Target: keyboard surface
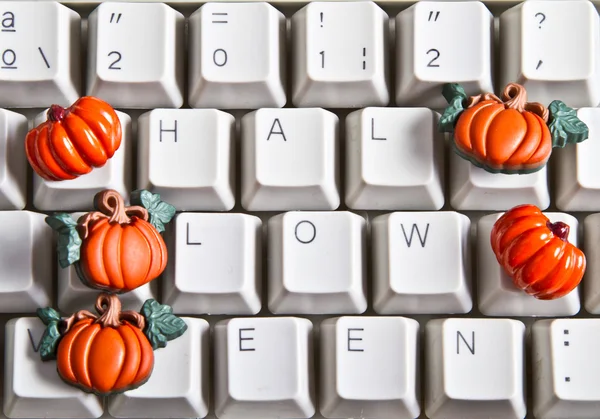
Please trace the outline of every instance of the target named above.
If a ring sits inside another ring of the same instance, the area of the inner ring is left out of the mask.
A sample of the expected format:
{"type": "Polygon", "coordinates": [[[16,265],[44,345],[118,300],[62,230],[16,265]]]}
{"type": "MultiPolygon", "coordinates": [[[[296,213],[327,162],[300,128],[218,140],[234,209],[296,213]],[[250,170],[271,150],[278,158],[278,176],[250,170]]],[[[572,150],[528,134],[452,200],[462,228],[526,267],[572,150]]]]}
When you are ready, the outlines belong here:
{"type": "Polygon", "coordinates": [[[596,166],[600,145],[600,2],[574,0],[406,1],[402,0],[307,2],[303,0],[255,1],[0,1],[0,327],[0,418],[358,418],[599,418],[600,277],[600,171],[596,166]],[[139,311],[148,298],[167,304],[187,323],[187,333],[157,351],[151,380],[136,390],[107,397],[84,393],[60,381],[54,362],[41,362],[39,351],[44,325],[35,315],[38,308],[53,307],[66,317],[79,310],[93,310],[98,293],[82,284],[74,267],[60,268],[57,258],[57,234],[44,222],[47,215],[67,212],[75,219],[93,209],[94,194],[114,188],[129,201],[131,190],[151,189],[178,210],[164,233],[170,259],[161,278],[119,296],[125,309],[139,311]],[[589,127],[589,138],[582,143],[554,149],[546,168],[521,176],[489,173],[458,156],[437,124],[448,103],[441,93],[444,83],[460,83],[469,96],[492,91],[499,96],[511,81],[525,85],[529,102],[565,101],[589,127]],[[491,229],[503,212],[523,203],[538,206],[551,221],[569,224],[568,240],[586,252],[587,271],[579,287],[562,298],[545,302],[517,289],[502,270],[490,246],[491,229]],[[49,105],[68,106],[84,95],[98,96],[114,106],[123,129],[123,144],[105,166],[71,181],[47,181],[33,173],[25,158],[24,141],[28,131],[46,120],[49,105]]]}

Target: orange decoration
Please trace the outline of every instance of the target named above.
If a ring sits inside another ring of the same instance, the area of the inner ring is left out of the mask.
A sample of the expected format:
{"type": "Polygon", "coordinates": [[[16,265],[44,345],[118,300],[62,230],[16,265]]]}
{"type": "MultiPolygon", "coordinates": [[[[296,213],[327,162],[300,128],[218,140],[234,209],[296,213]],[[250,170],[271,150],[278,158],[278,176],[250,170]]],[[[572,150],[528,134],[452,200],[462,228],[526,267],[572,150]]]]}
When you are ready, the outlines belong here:
{"type": "Polygon", "coordinates": [[[95,97],[87,96],[79,99],[66,109],[56,105],[50,106],[47,115],[47,120],[28,132],[25,142],[25,146],[27,158],[34,171],[45,180],[54,181],[70,180],[91,172],[93,168],[103,167],[120,146],[122,138],[122,129],[120,121],[114,109],[107,103],[95,97]]]}
{"type": "Polygon", "coordinates": [[[62,236],[59,240],[59,263],[64,268],[74,263],[79,277],[89,287],[105,291],[120,293],[131,291],[157,278],[166,268],[168,256],[167,247],[160,233],[163,229],[163,222],[168,222],[175,213],[175,208],[161,201],[158,196],[146,191],[132,195],[142,197],[138,200],[147,206],[137,205],[126,207],[123,198],[114,190],[106,190],[97,194],[95,200],[96,211],[85,214],[75,223],[68,214],[58,214],[46,218],[46,222],[62,236]]]}
{"type": "Polygon", "coordinates": [[[453,148],[458,155],[489,172],[511,174],[526,174],[540,170],[545,166],[551,155],[553,147],[563,147],[567,144],[584,141],[588,135],[588,127],[577,116],[575,111],[559,101],[553,101],[547,109],[543,104],[527,102],[527,95],[524,87],[514,82],[506,86],[502,94],[502,100],[492,93],[468,97],[458,84],[448,84],[444,89],[444,95],[450,104],[444,112],[439,124],[442,131],[453,133],[453,148]]]}
{"type": "Polygon", "coordinates": [[[502,215],[494,224],[491,234],[491,246],[498,261],[505,271],[513,280],[514,285],[528,294],[540,300],[551,300],[565,296],[578,286],[582,279],[586,268],[586,259],[584,253],[568,241],[570,226],[562,222],[552,223],[535,205],[521,205],[513,208],[502,215]]]}
{"type": "Polygon", "coordinates": [[[166,346],[166,342],[180,336],[187,330],[187,326],[183,320],[173,315],[170,307],[158,304],[155,300],[146,300],[141,313],[130,311],[121,311],[121,303],[116,295],[103,293],[98,296],[95,307],[100,317],[86,310],[81,310],[66,319],[61,319],[56,311],[50,308],[39,309],[37,314],[47,327],[40,344],[40,355],[43,361],[55,359],[59,376],[67,383],[80,388],[86,392],[104,396],[137,388],[145,383],[150,378],[154,365],[154,350],[166,346]]]}

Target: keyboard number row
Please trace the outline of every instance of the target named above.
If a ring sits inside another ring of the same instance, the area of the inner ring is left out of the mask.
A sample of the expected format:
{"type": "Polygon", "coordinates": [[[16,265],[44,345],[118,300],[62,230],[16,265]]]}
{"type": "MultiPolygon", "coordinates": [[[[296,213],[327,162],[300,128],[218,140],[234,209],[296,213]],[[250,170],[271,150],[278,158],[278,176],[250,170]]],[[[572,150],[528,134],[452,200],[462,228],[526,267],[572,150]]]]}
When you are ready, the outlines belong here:
{"type": "MultiPolygon", "coordinates": [[[[287,18],[269,3],[207,3],[192,13],[188,20],[189,60],[186,60],[185,16],[164,3],[101,3],[88,17],[87,72],[85,94],[97,96],[120,108],[179,108],[185,103],[197,108],[250,109],[283,107],[287,103],[286,82],[291,69],[292,90],[290,100],[297,107],[352,108],[389,105],[393,96],[399,106],[424,106],[437,109],[447,106],[440,89],[445,82],[461,82],[469,96],[493,90],[494,17],[482,2],[419,2],[395,15],[395,92],[391,86],[390,16],[374,2],[311,2],[291,16],[291,51],[287,51],[287,18]],[[457,20],[469,23],[456,26],[457,20]]],[[[592,3],[585,0],[561,1],[534,0],[514,6],[500,16],[502,83],[519,82],[527,88],[529,101],[546,103],[559,98],[574,107],[597,106],[600,101],[600,19],[592,3]]],[[[0,8],[0,107],[45,107],[54,102],[66,107],[81,95],[80,15],[58,2],[6,1],[0,8]]]]}

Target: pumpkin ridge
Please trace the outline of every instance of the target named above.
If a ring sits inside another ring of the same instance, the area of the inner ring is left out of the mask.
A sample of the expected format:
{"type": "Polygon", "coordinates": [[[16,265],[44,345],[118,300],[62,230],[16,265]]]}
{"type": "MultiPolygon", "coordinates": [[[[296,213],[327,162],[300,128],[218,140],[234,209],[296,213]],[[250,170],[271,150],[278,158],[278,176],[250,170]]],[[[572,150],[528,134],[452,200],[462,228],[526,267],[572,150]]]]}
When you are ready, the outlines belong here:
{"type": "MultiPolygon", "coordinates": [[[[562,271],[563,275],[568,275],[569,280],[576,268],[576,262],[573,248],[566,246],[564,251],[555,267],[543,280],[547,282],[554,278],[562,271]]],[[[536,290],[537,296],[542,297],[556,293],[568,283],[565,279],[556,282],[552,287],[550,282],[540,290],[536,290]]]]}
{"type": "Polygon", "coordinates": [[[139,342],[141,350],[141,355],[139,368],[136,376],[133,382],[146,382],[151,375],[154,368],[154,353],[151,345],[146,336],[140,329],[133,327],[132,329],[135,333],[139,342]]]}
{"type": "Polygon", "coordinates": [[[69,137],[77,140],[74,144],[77,149],[87,163],[95,167],[102,167],[108,159],[102,143],[96,136],[94,132],[90,130],[87,124],[75,113],[71,112],[67,117],[63,126],[69,137]],[[74,121],[66,121],[71,118],[76,120],[74,121]]]}
{"type": "Polygon", "coordinates": [[[70,177],[73,176],[63,170],[53,158],[52,156],[49,138],[48,138],[50,134],[46,134],[49,130],[48,126],[44,126],[38,135],[35,147],[35,153],[38,165],[43,169],[44,173],[50,173],[54,175],[56,173],[62,177],[70,177]],[[43,132],[45,135],[41,135],[43,132]]]}
{"type": "Polygon", "coordinates": [[[88,367],[92,388],[97,392],[102,394],[113,390],[123,365],[126,355],[126,349],[125,344],[115,327],[107,326],[102,326],[99,331],[92,340],[88,355],[88,367]],[[115,364],[117,364],[119,373],[115,374],[115,364]],[[121,354],[123,355],[119,366],[117,363],[121,354]]]}
{"type": "Polygon", "coordinates": [[[162,237],[155,228],[144,220],[137,219],[136,225],[140,230],[150,249],[151,253],[151,263],[150,263],[145,277],[148,282],[148,276],[151,276],[150,280],[152,280],[163,272],[165,268],[167,260],[166,251],[167,253],[166,246],[162,237]],[[150,238],[154,239],[154,242],[158,244],[158,246],[154,246],[150,238]],[[157,255],[160,259],[158,263],[155,262],[157,255]],[[147,237],[149,233],[150,237],[147,237]],[[155,254],[159,252],[159,255],[155,254]]]}
{"type": "Polygon", "coordinates": [[[138,262],[128,261],[127,262],[125,252],[122,252],[120,256],[122,266],[130,265],[135,263],[138,268],[144,268],[144,274],[131,275],[131,271],[127,275],[123,274],[123,288],[130,290],[135,289],[142,285],[140,282],[146,283],[147,276],[152,262],[152,249],[144,235],[137,226],[132,223],[124,227],[129,230],[128,237],[136,236],[135,240],[132,238],[129,240],[137,246],[143,243],[146,247],[143,252],[149,255],[148,263],[144,263],[143,267],[141,261],[138,262]]]}
{"type": "Polygon", "coordinates": [[[559,263],[565,251],[566,243],[559,239],[560,241],[558,249],[560,257],[553,257],[552,259],[553,265],[547,264],[544,266],[549,268],[542,277],[536,273],[538,272],[530,273],[531,265],[537,266],[541,265],[536,261],[543,258],[542,252],[549,252],[548,248],[554,240],[549,241],[529,258],[526,264],[523,265],[523,269],[519,270],[517,276],[521,277],[520,281],[523,285],[524,292],[529,292],[534,285],[548,276],[556,267],[559,263]],[[525,278],[521,276],[526,268],[529,274],[525,279],[531,280],[528,282],[524,281],[525,278]]]}
{"type": "Polygon", "coordinates": [[[526,162],[526,167],[533,167],[538,165],[542,162],[546,162],[549,158],[552,151],[552,140],[550,132],[545,122],[539,116],[534,114],[534,116],[537,120],[542,130],[542,134],[538,148],[530,157],[526,162]]]}
{"type": "Polygon", "coordinates": [[[94,224],[90,233],[87,239],[83,241],[81,248],[81,255],[82,253],[81,263],[86,281],[93,286],[99,285],[102,287],[110,287],[111,285],[108,275],[104,266],[103,253],[102,251],[98,257],[94,252],[91,257],[89,254],[90,242],[97,235],[99,235],[98,241],[95,246],[103,249],[106,235],[110,226],[106,220],[100,220],[94,224]],[[94,262],[93,269],[90,260],[94,262]]]}
{"type": "Polygon", "coordinates": [[[510,166],[518,166],[518,168],[524,168],[527,166],[526,162],[534,155],[539,148],[543,138],[543,128],[540,124],[539,120],[535,118],[535,116],[529,112],[522,113],[527,125],[527,131],[523,140],[517,148],[513,152],[506,161],[510,166]],[[530,130],[530,126],[536,124],[539,128],[539,134],[535,147],[531,147],[529,140],[533,134],[530,130]],[[518,156],[521,158],[516,159],[516,154],[524,152],[522,151],[527,148],[531,148],[528,155],[524,156],[518,156]],[[517,162],[512,162],[513,159],[519,160],[517,162]]]}
{"type": "Polygon", "coordinates": [[[480,108],[482,109],[474,115],[470,128],[471,132],[470,134],[473,147],[473,152],[476,158],[481,161],[482,164],[488,165],[488,147],[487,140],[489,129],[493,120],[502,112],[505,111],[504,105],[495,103],[493,103],[488,106],[480,108]]]}
{"type": "Polygon", "coordinates": [[[67,134],[62,124],[58,123],[55,125],[50,125],[48,137],[49,139],[50,151],[54,159],[63,171],[74,177],[83,174],[89,173],[92,169],[85,161],[71,140],[68,135],[62,135],[63,133],[67,134]],[[65,157],[72,160],[76,160],[76,164],[70,164],[58,154],[56,142],[63,146],[58,148],[64,149],[65,157]],[[55,132],[59,126],[64,132],[55,132]]]}
{"type": "Polygon", "coordinates": [[[69,359],[71,363],[76,363],[73,367],[73,371],[78,383],[90,388],[92,387],[91,379],[89,373],[89,353],[91,345],[95,337],[100,330],[100,325],[96,324],[91,324],[87,327],[83,328],[82,332],[75,338],[69,353],[69,359]]]}
{"type": "Polygon", "coordinates": [[[119,147],[122,140],[122,128],[117,114],[111,109],[107,109],[105,104],[96,98],[88,96],[79,99],[73,108],[73,113],[80,117],[103,145],[105,153],[111,158],[119,147]],[[87,102],[93,102],[93,110],[83,106],[87,102]],[[99,107],[103,108],[101,110],[97,109],[99,107]]]}
{"type": "Polygon", "coordinates": [[[57,367],[59,374],[63,380],[77,384],[80,384],[72,368],[70,352],[75,341],[80,332],[86,327],[91,324],[92,320],[91,319],[82,320],[76,323],[66,335],[62,338],[57,351],[57,367]]]}
{"type": "Polygon", "coordinates": [[[126,347],[126,356],[119,374],[115,382],[114,387],[117,390],[130,387],[135,384],[134,380],[138,373],[141,359],[141,348],[137,336],[133,330],[134,326],[131,325],[125,320],[117,330],[121,336],[126,347]],[[135,352],[139,355],[137,360],[131,355],[135,352]],[[135,361],[134,365],[130,364],[135,361]]]}
{"type": "Polygon", "coordinates": [[[109,226],[108,230],[102,245],[102,260],[109,284],[110,289],[122,289],[124,286],[124,278],[122,268],[121,256],[122,254],[123,227],[119,224],[111,224],[107,222],[109,226]],[[110,273],[106,269],[107,266],[111,266],[110,273]],[[118,277],[115,277],[114,270],[116,269],[118,277]],[[115,233],[109,235],[109,232],[117,232],[115,233]]]}
{"type": "Polygon", "coordinates": [[[30,160],[31,164],[35,171],[39,173],[42,178],[53,181],[59,179],[48,170],[47,166],[42,164],[39,149],[38,143],[39,137],[39,130],[31,131],[26,138],[26,153],[30,160]]]}

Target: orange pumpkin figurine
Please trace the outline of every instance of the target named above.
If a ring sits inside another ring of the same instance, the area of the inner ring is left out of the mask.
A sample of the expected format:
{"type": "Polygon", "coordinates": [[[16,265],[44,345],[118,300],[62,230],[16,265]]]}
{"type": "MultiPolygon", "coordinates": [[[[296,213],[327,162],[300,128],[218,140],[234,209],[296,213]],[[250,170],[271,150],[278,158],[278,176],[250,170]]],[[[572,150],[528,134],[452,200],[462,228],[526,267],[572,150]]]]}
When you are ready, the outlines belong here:
{"type": "Polygon", "coordinates": [[[541,170],[546,164],[554,147],[564,147],[568,144],[579,143],[588,138],[589,131],[587,125],[578,118],[575,111],[558,100],[553,101],[548,108],[539,103],[528,103],[525,87],[515,83],[508,84],[505,88],[501,99],[491,93],[468,97],[460,84],[445,84],[442,92],[449,104],[439,122],[439,131],[453,133],[453,147],[456,153],[476,166],[492,173],[517,174],[527,174],[541,170]]]}
{"type": "Polygon", "coordinates": [[[122,137],[122,129],[120,121],[114,109],[107,103],[95,97],[88,96],[80,98],[66,109],[58,105],[51,105],[47,113],[47,120],[29,131],[25,140],[25,147],[27,159],[35,172],[44,179],[50,181],[61,181],[74,179],[90,172],[95,168],[104,166],[121,145],[122,137]]]}
{"type": "Polygon", "coordinates": [[[160,233],[164,232],[164,225],[170,221],[175,213],[175,207],[160,200],[160,196],[144,190],[133,193],[131,199],[136,205],[127,207],[119,193],[113,190],[104,190],[96,195],[94,200],[96,211],[90,212],[81,217],[75,222],[69,214],[61,213],[46,217],[46,223],[59,233],[58,248],[59,263],[62,269],[74,264],[77,273],[82,282],[91,288],[118,293],[129,292],[153,280],[162,274],[167,264],[168,254],[166,245],[160,233]]]}
{"type": "Polygon", "coordinates": [[[578,286],[584,275],[586,267],[586,259],[584,253],[578,248],[568,241],[570,226],[562,222],[553,223],[544,215],[540,209],[533,205],[526,204],[515,207],[504,213],[495,223],[491,232],[491,247],[498,261],[505,271],[513,280],[514,285],[528,294],[540,300],[552,300],[565,296],[578,286]]]}
{"type": "Polygon", "coordinates": [[[187,329],[186,322],[172,314],[172,310],[169,306],[161,305],[154,300],[146,300],[140,313],[132,311],[121,311],[121,303],[116,295],[101,293],[97,299],[95,308],[99,315],[94,314],[86,310],[82,310],[65,319],[61,318],[58,312],[51,308],[38,309],[37,314],[46,326],[40,345],[40,356],[43,361],[56,360],[57,372],[62,380],[89,393],[105,396],[134,389],[146,383],[152,374],[154,363],[154,350],[165,347],[167,342],[184,334],[187,329]]]}

